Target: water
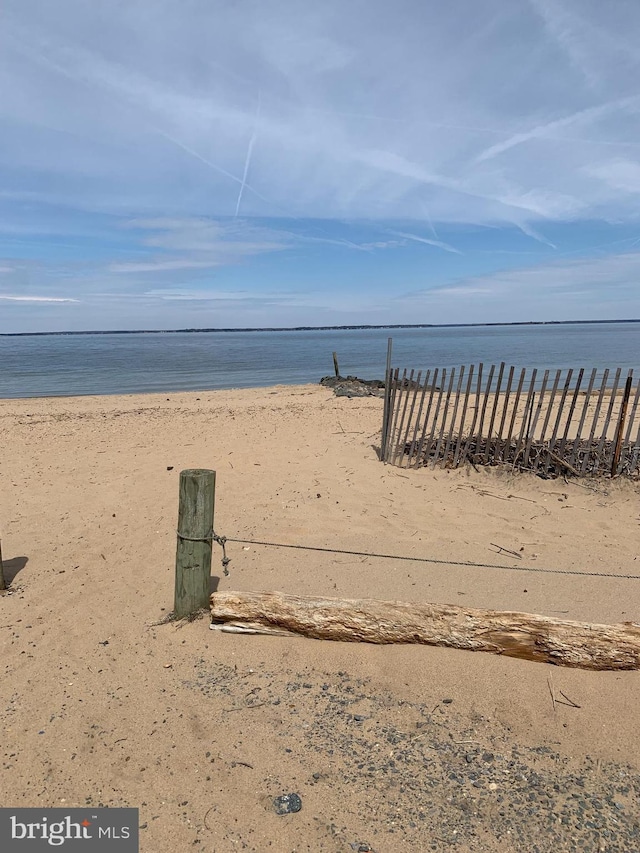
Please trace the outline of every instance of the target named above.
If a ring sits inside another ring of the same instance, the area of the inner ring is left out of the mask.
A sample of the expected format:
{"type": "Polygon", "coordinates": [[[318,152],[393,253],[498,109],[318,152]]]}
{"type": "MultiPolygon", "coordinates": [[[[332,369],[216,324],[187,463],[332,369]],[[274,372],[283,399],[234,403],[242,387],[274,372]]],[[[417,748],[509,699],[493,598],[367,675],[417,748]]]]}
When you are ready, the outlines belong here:
{"type": "Polygon", "coordinates": [[[517,367],[562,368],[622,367],[640,373],[640,323],[406,329],[328,330],[212,333],[109,334],[96,335],[0,337],[0,398],[204,390],[318,382],[321,377],[333,373],[332,351],[337,351],[342,375],[354,374],[364,378],[384,378],[388,336],[393,336],[393,366],[421,369],[483,362],[487,364],[503,362],[517,367]]]}

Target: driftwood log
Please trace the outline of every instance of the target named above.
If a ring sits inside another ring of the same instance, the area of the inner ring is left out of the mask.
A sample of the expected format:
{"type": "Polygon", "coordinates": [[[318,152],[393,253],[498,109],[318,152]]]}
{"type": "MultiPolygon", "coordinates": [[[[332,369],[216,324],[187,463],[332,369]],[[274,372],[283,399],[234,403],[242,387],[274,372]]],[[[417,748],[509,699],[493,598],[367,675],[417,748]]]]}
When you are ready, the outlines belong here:
{"type": "Polygon", "coordinates": [[[614,625],[601,625],[554,619],[532,614],[473,609],[451,605],[417,604],[365,599],[352,600],[295,596],[276,592],[218,592],[211,595],[212,627],[238,632],[304,636],[319,639],[382,644],[423,644],[486,652],[569,667],[597,670],[640,670],[640,624],[628,622],[614,625]]]}

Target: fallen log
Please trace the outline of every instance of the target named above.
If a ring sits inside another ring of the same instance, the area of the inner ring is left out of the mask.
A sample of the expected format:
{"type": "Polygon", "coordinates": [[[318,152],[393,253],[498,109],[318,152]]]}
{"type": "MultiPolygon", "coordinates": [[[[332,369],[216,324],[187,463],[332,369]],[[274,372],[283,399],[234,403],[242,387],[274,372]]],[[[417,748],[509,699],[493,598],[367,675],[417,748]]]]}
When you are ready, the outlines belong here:
{"type": "Polygon", "coordinates": [[[381,644],[423,644],[486,652],[562,666],[594,670],[640,670],[640,624],[628,622],[611,626],[554,619],[534,614],[473,609],[451,605],[417,604],[366,599],[353,600],[289,595],[277,592],[218,592],[211,595],[212,626],[236,632],[299,635],[318,639],[381,644]]]}

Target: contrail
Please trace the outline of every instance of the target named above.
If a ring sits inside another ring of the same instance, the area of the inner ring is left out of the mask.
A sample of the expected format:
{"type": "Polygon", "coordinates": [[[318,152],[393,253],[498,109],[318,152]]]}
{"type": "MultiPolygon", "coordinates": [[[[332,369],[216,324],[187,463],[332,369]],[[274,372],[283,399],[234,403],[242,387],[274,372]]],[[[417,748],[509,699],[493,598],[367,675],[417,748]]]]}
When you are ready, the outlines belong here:
{"type": "Polygon", "coordinates": [[[148,124],[158,134],[201,162],[220,174],[238,183],[243,184],[242,180],[237,176],[229,172],[206,158],[182,142],[154,125],[148,124]]]}
{"type": "Polygon", "coordinates": [[[171,136],[164,131],[153,125],[147,123],[147,125],[160,135],[213,170],[241,185],[242,189],[246,188],[256,196],[268,204],[274,204],[270,200],[257,191],[256,189],[246,182],[246,171],[243,179],[242,179],[207,159],[194,150],[177,139],[171,136]]]}
{"type": "Polygon", "coordinates": [[[518,145],[535,139],[548,137],[548,132],[557,129],[566,127],[578,122],[590,122],[596,120],[610,112],[630,106],[636,106],[639,97],[634,95],[614,100],[581,110],[564,117],[534,127],[527,131],[514,134],[506,140],[496,144],[484,150],[474,159],[475,163],[483,162],[505,152],[518,145]]]}
{"type": "Polygon", "coordinates": [[[428,209],[426,204],[422,203],[422,207],[424,211],[428,223],[435,240],[439,240],[439,237],[434,226],[428,209]]]}
{"type": "Polygon", "coordinates": [[[389,233],[408,239],[412,240],[439,248],[451,253],[454,253],[462,255],[462,252],[449,244],[438,240],[433,240],[418,236],[410,233],[397,231],[389,231],[389,233]]]}
{"type": "Polygon", "coordinates": [[[535,240],[548,246],[557,251],[557,246],[538,232],[532,227],[526,223],[519,222],[515,222],[516,227],[524,233],[525,235],[530,237],[535,240]]]}
{"type": "Polygon", "coordinates": [[[254,127],[252,135],[250,139],[245,160],[244,171],[242,180],[236,205],[235,216],[236,218],[239,213],[243,192],[245,187],[253,149],[257,135],[257,126],[260,118],[261,102],[261,93],[259,93],[257,110],[254,122],[254,127]]]}
{"type": "Polygon", "coordinates": [[[256,132],[254,131],[249,142],[245,163],[243,176],[237,200],[235,212],[235,217],[237,217],[239,213],[243,192],[246,185],[246,180],[249,168],[253,148],[256,138],[256,132]]]}

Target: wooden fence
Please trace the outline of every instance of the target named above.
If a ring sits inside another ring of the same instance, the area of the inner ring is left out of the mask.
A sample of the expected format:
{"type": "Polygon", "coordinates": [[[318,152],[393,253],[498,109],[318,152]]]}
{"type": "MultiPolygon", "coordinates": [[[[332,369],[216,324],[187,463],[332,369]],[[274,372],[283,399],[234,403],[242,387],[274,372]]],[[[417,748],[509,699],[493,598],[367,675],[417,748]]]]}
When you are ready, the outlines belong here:
{"type": "Polygon", "coordinates": [[[474,464],[505,465],[517,470],[530,470],[544,477],[600,475],[640,477],[640,382],[634,384],[632,370],[623,378],[621,369],[600,371],[593,369],[542,371],[492,365],[488,369],[482,363],[466,367],[417,371],[388,367],[381,447],[381,460],[402,467],[436,466],[456,468],[467,460],[474,464]]]}

